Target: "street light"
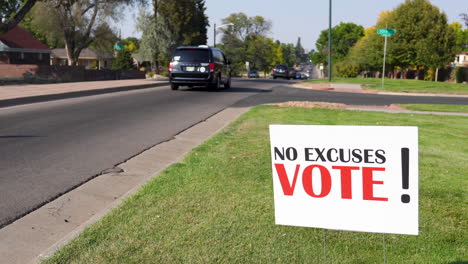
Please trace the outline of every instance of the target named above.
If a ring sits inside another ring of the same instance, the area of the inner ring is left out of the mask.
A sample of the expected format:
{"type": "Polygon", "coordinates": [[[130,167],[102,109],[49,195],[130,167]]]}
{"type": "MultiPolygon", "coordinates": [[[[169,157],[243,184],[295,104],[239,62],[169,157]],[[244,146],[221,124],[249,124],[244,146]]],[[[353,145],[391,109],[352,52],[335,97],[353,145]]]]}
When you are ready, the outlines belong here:
{"type": "MultiPolygon", "coordinates": [[[[216,31],[217,27],[215,22],[214,27],[214,35],[213,46],[215,49],[216,45],[216,37],[217,33],[216,31]]],[[[218,28],[228,26],[232,26],[235,24],[231,23],[226,23],[228,24],[225,24],[218,26],[218,28]]]]}

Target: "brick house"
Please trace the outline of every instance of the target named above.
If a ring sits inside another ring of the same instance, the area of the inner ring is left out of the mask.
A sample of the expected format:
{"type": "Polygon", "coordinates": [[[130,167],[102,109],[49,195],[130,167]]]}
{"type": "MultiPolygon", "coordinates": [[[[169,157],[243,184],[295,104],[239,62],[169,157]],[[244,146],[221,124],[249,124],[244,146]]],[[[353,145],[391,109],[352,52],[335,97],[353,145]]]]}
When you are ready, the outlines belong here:
{"type": "MultiPolygon", "coordinates": [[[[83,66],[87,69],[110,69],[112,65],[114,58],[114,54],[111,52],[95,50],[86,48],[81,51],[77,64],[77,66],[83,66]]],[[[52,65],[68,65],[68,59],[67,54],[65,49],[53,49],[52,51],[50,63],[52,65]]]]}
{"type": "Polygon", "coordinates": [[[50,61],[50,56],[51,50],[44,44],[38,40],[30,33],[18,26],[16,26],[11,30],[0,36],[0,64],[22,64],[45,65],[49,65],[50,61]]]}

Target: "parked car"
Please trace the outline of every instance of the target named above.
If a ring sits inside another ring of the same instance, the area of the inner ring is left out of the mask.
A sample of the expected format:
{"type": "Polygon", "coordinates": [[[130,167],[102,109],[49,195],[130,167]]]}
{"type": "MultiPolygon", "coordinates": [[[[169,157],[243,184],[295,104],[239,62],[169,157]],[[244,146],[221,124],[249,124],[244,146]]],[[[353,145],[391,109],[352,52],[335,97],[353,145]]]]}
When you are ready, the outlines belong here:
{"type": "Polygon", "coordinates": [[[257,70],[252,70],[248,72],[248,78],[259,78],[259,74],[257,70]]]}
{"type": "Polygon", "coordinates": [[[176,90],[181,86],[187,86],[191,87],[196,86],[206,86],[213,89],[219,89],[223,84],[225,88],[230,88],[231,84],[231,75],[230,62],[225,56],[221,50],[203,45],[198,47],[188,46],[178,47],[173,54],[169,67],[169,78],[172,90],[176,90]]]}
{"type": "Polygon", "coordinates": [[[290,71],[288,66],[284,64],[279,64],[275,66],[272,71],[272,75],[273,79],[280,78],[284,78],[289,80],[291,78],[290,71]]]}

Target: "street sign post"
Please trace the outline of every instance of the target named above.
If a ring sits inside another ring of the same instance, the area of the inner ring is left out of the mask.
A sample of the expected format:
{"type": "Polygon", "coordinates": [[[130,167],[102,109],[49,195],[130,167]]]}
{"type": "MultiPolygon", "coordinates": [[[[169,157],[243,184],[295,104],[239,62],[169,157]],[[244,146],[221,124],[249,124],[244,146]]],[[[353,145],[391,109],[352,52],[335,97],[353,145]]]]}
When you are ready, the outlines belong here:
{"type": "Polygon", "coordinates": [[[385,37],[384,52],[383,68],[382,77],[382,91],[384,88],[385,68],[386,58],[387,40],[387,38],[396,33],[396,29],[390,29],[384,28],[386,29],[379,29],[378,28],[377,33],[385,37]]]}

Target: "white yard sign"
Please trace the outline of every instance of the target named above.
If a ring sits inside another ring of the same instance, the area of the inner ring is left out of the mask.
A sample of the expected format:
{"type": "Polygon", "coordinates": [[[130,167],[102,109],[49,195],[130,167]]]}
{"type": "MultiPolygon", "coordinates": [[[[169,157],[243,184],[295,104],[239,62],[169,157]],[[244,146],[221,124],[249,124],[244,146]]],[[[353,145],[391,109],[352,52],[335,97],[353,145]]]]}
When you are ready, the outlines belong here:
{"type": "Polygon", "coordinates": [[[270,125],[270,132],[276,224],[354,231],[418,235],[418,127],[349,126],[285,125],[270,125]]]}

